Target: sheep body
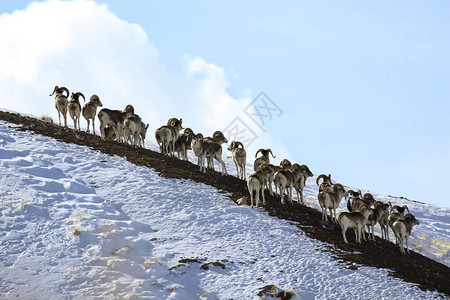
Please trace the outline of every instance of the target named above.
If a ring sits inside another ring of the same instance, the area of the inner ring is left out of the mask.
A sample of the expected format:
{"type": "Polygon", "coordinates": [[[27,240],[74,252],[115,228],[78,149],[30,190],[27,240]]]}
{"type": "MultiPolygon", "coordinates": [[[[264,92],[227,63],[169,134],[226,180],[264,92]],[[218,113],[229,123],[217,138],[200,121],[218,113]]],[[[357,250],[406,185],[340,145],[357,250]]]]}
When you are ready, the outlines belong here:
{"type": "Polygon", "coordinates": [[[78,97],[82,97],[84,101],[85,99],[84,95],[80,92],[74,93],[72,91],[71,98],[71,99],[68,103],[68,109],[69,115],[72,119],[74,124],[74,129],[76,130],[80,130],[80,125],[81,105],[78,97]]]}
{"type": "Polygon", "coordinates": [[[103,105],[98,96],[94,94],[90,98],[89,102],[84,105],[82,110],[82,114],[85,119],[86,119],[87,123],[87,128],[86,132],[90,133],[90,120],[92,120],[92,124],[93,134],[95,134],[95,120],[96,112],[98,107],[102,107],[103,105]]]}
{"type": "Polygon", "coordinates": [[[120,142],[122,141],[122,127],[126,119],[134,113],[129,109],[126,108],[124,111],[116,110],[112,110],[105,108],[100,110],[97,116],[100,122],[100,130],[101,136],[104,140],[107,137],[104,130],[107,125],[109,125],[115,128],[116,140],[120,142]]]}
{"type": "Polygon", "coordinates": [[[265,205],[266,203],[264,193],[264,188],[267,183],[267,177],[270,171],[270,170],[267,165],[262,165],[259,170],[250,175],[247,180],[247,184],[248,190],[250,194],[251,203],[251,207],[254,207],[253,204],[256,197],[255,206],[256,207],[260,206],[259,205],[259,194],[262,193],[263,204],[265,205]],[[254,193],[256,193],[255,197],[254,193]]]}
{"type": "Polygon", "coordinates": [[[364,227],[366,224],[367,220],[372,213],[372,211],[363,205],[359,211],[347,212],[342,212],[338,215],[337,220],[340,225],[342,232],[343,238],[345,243],[348,243],[346,236],[346,232],[349,228],[355,230],[356,240],[357,243],[361,243],[361,237],[363,234],[364,227]]]}
{"type": "Polygon", "coordinates": [[[256,171],[264,164],[269,164],[270,162],[269,154],[271,154],[273,158],[276,158],[276,156],[274,156],[271,149],[258,149],[255,155],[256,160],[254,162],[254,171],[256,171]],[[258,153],[261,153],[261,157],[257,157],[258,153]]]}
{"type": "Polygon", "coordinates": [[[63,116],[64,120],[64,127],[67,127],[67,118],[68,104],[69,90],[65,87],[61,87],[55,86],[53,93],[48,96],[52,96],[55,95],[55,107],[58,113],[59,125],[60,127],[61,125],[61,115],[63,116]],[[64,95],[64,92],[66,92],[66,95],[64,95]]]}
{"type": "Polygon", "coordinates": [[[298,177],[296,181],[294,182],[293,186],[295,189],[297,193],[297,198],[300,199],[301,204],[305,203],[304,202],[303,195],[304,186],[305,188],[307,178],[313,176],[313,174],[306,165],[303,165],[293,164],[291,170],[296,173],[298,168],[298,177]]]}
{"type": "Polygon", "coordinates": [[[245,170],[246,168],[246,152],[242,143],[238,141],[233,141],[229,147],[228,146],[228,150],[232,152],[232,158],[236,168],[237,176],[239,179],[246,180],[245,170]]]}
{"type": "Polygon", "coordinates": [[[345,193],[344,187],[340,184],[334,184],[336,185],[326,187],[321,191],[319,191],[318,198],[319,203],[322,209],[322,217],[323,221],[328,221],[327,209],[330,211],[330,218],[336,222],[336,210],[343,197],[345,193]]]}
{"type": "Polygon", "coordinates": [[[398,220],[393,223],[394,232],[399,242],[400,248],[400,252],[405,255],[404,240],[406,243],[406,253],[410,253],[409,249],[408,240],[414,225],[419,225],[420,223],[415,217],[414,215],[408,213],[404,218],[403,220],[398,220]]]}
{"type": "Polygon", "coordinates": [[[227,173],[226,167],[224,162],[221,157],[222,157],[222,146],[216,143],[209,140],[203,139],[197,136],[192,139],[191,146],[195,153],[198,157],[199,161],[198,161],[200,168],[200,172],[206,173],[206,168],[204,165],[204,159],[215,159],[221,164],[222,168],[222,175],[226,175],[227,173]]]}

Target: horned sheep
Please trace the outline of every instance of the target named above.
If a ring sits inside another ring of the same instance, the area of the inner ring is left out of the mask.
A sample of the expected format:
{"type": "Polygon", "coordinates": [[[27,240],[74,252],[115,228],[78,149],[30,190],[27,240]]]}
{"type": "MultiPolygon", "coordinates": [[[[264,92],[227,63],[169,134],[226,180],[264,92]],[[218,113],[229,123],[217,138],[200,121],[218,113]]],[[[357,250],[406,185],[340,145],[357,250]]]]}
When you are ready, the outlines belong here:
{"type": "Polygon", "coordinates": [[[358,211],[348,212],[342,212],[338,215],[337,220],[340,225],[342,232],[343,238],[345,243],[348,243],[346,236],[346,232],[349,228],[355,230],[356,240],[357,243],[361,243],[361,236],[363,235],[363,231],[368,219],[372,212],[367,206],[363,205],[358,211]]]}
{"type": "Polygon", "coordinates": [[[239,179],[246,180],[246,152],[244,148],[244,145],[239,141],[233,141],[228,148],[229,151],[231,151],[233,161],[236,167],[237,176],[239,179]]]}
{"type": "Polygon", "coordinates": [[[69,90],[65,87],[61,87],[55,86],[53,93],[48,96],[52,96],[55,95],[55,107],[58,113],[59,122],[59,126],[61,126],[61,115],[63,116],[64,120],[64,127],[67,127],[67,118],[68,104],[69,90]],[[64,95],[64,92],[66,92],[66,95],[64,95]]]}
{"type": "Polygon", "coordinates": [[[97,110],[98,107],[102,107],[103,105],[98,95],[95,94],[90,97],[89,103],[88,101],[83,107],[82,112],[83,117],[86,119],[87,123],[87,130],[86,130],[89,134],[90,130],[89,128],[90,126],[90,120],[92,120],[92,124],[93,134],[95,134],[95,118],[97,110]]]}

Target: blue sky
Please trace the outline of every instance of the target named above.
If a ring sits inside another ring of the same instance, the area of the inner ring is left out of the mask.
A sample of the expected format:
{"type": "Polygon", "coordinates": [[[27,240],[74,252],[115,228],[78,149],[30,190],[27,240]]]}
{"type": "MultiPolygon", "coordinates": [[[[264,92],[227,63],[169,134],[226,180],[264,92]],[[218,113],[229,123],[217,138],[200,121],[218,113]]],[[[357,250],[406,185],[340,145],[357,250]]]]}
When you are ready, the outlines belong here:
{"type": "MultiPolygon", "coordinates": [[[[237,103],[245,103],[244,107],[262,91],[282,110],[282,115],[268,120],[251,147],[268,147],[296,162],[307,164],[314,173],[331,173],[335,180],[349,186],[368,189],[374,192],[399,196],[449,207],[449,199],[441,188],[450,184],[447,173],[450,168],[450,18],[450,3],[446,1],[378,1],[373,3],[349,1],[286,1],[282,2],[260,1],[229,1],[222,3],[207,1],[96,1],[97,4],[107,4],[107,10],[124,22],[138,25],[144,32],[155,53],[156,69],[160,67],[164,76],[176,79],[183,88],[172,84],[166,86],[175,98],[181,99],[197,88],[205,95],[202,84],[213,76],[220,87],[226,100],[211,104],[216,107],[236,104],[236,108],[225,110],[224,124],[243,114],[237,103]]],[[[25,10],[30,1],[6,1],[0,9],[0,13],[11,13],[15,10],[25,10]]],[[[187,116],[195,111],[194,106],[176,111],[187,116]]],[[[249,127],[258,126],[251,120],[243,119],[249,127]]],[[[103,35],[99,33],[98,42],[102,42],[103,35]]],[[[122,76],[132,76],[125,70],[122,76]]],[[[147,89],[146,83],[137,86],[147,89]]]]}

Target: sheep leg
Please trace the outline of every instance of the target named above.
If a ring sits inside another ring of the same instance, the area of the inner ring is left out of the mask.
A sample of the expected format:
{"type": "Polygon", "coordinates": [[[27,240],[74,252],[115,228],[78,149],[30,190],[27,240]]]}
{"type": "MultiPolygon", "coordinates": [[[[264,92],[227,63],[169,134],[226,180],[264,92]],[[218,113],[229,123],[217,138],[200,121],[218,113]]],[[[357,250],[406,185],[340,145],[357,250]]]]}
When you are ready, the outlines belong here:
{"type": "Polygon", "coordinates": [[[327,218],[327,211],[328,207],[327,209],[324,205],[322,208],[322,220],[324,221],[328,221],[327,218]]]}
{"type": "MultiPolygon", "coordinates": [[[[93,133],[95,136],[95,116],[92,120],[92,125],[93,133]]],[[[89,125],[89,122],[88,123],[89,125]]]]}
{"type": "Polygon", "coordinates": [[[399,237],[400,243],[400,252],[404,254],[405,252],[403,241],[403,238],[401,237],[399,237]]]}
{"type": "Polygon", "coordinates": [[[236,161],[234,161],[235,166],[236,168],[237,176],[240,180],[241,179],[241,175],[239,171],[238,165],[236,161]]]}
{"type": "Polygon", "coordinates": [[[345,227],[342,228],[342,232],[343,238],[345,243],[349,243],[348,242],[346,238],[346,232],[347,228],[345,227]]]}
{"type": "MultiPolygon", "coordinates": [[[[105,127],[106,125],[102,122],[101,121],[100,128],[100,132],[102,139],[105,139],[106,137],[105,131],[105,127]]],[[[116,129],[112,129],[115,131],[116,131],[116,129]]]]}
{"type": "Polygon", "coordinates": [[[261,189],[261,190],[263,202],[263,205],[266,205],[266,202],[264,193],[265,191],[263,186],[261,189]]]}
{"type": "Polygon", "coordinates": [[[284,186],[280,184],[279,186],[281,199],[281,203],[284,204],[285,204],[284,197],[284,186]]]}
{"type": "Polygon", "coordinates": [[[89,129],[90,123],[89,119],[85,119],[87,120],[87,127],[86,132],[88,133],[91,131],[89,129]]]}
{"type": "Polygon", "coordinates": [[[288,191],[289,195],[289,200],[290,204],[293,204],[292,195],[292,185],[291,185],[288,191]]]}
{"type": "Polygon", "coordinates": [[[61,122],[60,111],[58,110],[59,126],[61,126],[61,122]]]}
{"type": "Polygon", "coordinates": [[[408,242],[409,236],[407,233],[405,237],[406,243],[406,252],[409,254],[410,253],[409,248],[408,242]]]}
{"type": "Polygon", "coordinates": [[[355,230],[356,240],[357,243],[361,243],[361,233],[362,229],[360,225],[358,224],[355,230]]]}

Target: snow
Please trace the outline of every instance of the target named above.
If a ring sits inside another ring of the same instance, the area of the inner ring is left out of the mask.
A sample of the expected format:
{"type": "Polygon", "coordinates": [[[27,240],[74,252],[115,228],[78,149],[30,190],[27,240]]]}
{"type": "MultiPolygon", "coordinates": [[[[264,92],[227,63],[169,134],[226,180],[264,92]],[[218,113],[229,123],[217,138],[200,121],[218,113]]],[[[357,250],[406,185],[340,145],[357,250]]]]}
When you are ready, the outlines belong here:
{"type": "MultiPolygon", "coordinates": [[[[298,291],[298,299],[359,298],[400,298],[419,299],[441,297],[439,293],[422,291],[414,285],[388,275],[389,270],[358,266],[358,270],[353,270],[331,258],[324,244],[308,237],[292,223],[269,216],[263,209],[252,209],[247,206],[238,206],[213,187],[187,180],[161,178],[154,170],[133,164],[120,157],[107,155],[81,146],[62,143],[50,138],[13,130],[8,123],[0,122],[0,200],[0,293],[4,298],[35,299],[93,299],[97,298],[156,299],[258,299],[257,293],[266,285],[274,284],[283,289],[298,291]]],[[[399,205],[406,204],[422,223],[414,228],[410,243],[412,249],[449,266],[450,209],[374,194],[376,200],[389,201],[399,205]]],[[[310,178],[305,190],[306,202],[317,209],[315,178],[310,178]]],[[[227,160],[228,173],[235,174],[236,170],[231,161],[227,160]]],[[[340,210],[346,209],[342,202],[340,210]]]]}

